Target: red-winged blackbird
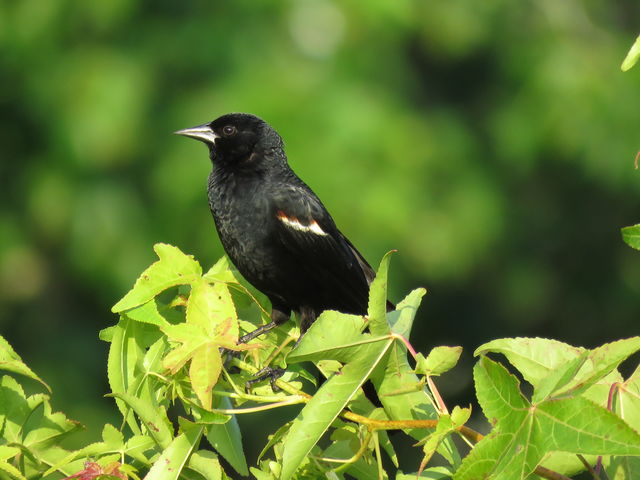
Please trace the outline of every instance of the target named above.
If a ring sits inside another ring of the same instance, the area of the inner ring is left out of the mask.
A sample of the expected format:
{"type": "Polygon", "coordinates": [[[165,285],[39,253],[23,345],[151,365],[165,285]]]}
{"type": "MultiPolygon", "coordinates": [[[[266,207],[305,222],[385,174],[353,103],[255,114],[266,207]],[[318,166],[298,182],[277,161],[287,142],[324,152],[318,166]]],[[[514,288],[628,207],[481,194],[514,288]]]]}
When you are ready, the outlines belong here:
{"type": "Polygon", "coordinates": [[[213,166],[208,182],[209,205],[224,249],[241,274],[254,286],[268,297],[272,305],[271,322],[244,336],[241,341],[246,342],[288,320],[292,311],[297,312],[301,320],[301,332],[305,331],[322,311],[331,309],[346,313],[365,315],[367,311],[369,285],[376,275],[364,258],[340,231],[318,197],[289,167],[282,139],[274,129],[258,117],[248,114],[233,113],[224,115],[209,123],[174,132],[204,142],[208,147],[213,166]]]}

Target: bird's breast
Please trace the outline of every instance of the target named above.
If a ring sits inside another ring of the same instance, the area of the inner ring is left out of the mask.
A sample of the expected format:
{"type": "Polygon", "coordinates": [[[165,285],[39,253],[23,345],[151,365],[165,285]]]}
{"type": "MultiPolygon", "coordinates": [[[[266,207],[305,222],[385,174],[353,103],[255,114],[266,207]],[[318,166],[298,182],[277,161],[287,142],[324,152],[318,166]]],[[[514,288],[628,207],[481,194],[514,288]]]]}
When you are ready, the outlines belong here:
{"type": "Polygon", "coordinates": [[[278,261],[277,243],[270,238],[273,233],[273,218],[269,196],[262,182],[250,179],[239,179],[235,177],[220,179],[213,172],[209,182],[209,203],[219,236],[224,248],[231,260],[250,283],[259,284],[270,281],[266,277],[268,273],[278,261]]]}

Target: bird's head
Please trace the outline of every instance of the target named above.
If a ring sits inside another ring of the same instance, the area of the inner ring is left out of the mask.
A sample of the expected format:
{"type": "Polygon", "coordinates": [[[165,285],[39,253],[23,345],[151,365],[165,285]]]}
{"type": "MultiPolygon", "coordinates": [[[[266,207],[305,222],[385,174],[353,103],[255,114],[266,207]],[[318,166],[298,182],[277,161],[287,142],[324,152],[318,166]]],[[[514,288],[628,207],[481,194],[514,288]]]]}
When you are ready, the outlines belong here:
{"type": "Polygon", "coordinates": [[[254,154],[262,154],[273,148],[282,148],[282,141],[277,132],[261,119],[251,114],[237,113],[232,113],[223,115],[209,123],[176,131],[175,133],[201,141],[208,146],[211,159],[220,162],[231,164],[238,164],[250,160],[254,154]]]}

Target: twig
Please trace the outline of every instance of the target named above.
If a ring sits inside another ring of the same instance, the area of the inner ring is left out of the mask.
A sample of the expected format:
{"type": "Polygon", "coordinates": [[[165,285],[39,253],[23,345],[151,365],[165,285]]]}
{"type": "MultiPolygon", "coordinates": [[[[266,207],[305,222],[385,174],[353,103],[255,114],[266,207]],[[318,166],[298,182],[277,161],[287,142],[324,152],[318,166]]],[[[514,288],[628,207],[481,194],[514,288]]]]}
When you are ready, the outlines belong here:
{"type": "MultiPolygon", "coordinates": [[[[581,454],[576,454],[579,459],[583,464],[587,470],[592,476],[594,480],[601,480],[599,473],[594,470],[594,469],[581,454]]],[[[601,457],[599,457],[599,462],[601,459],[601,457]]]]}
{"type": "Polygon", "coordinates": [[[427,375],[426,377],[428,386],[441,413],[445,414],[449,414],[448,410],[436,386],[431,377],[427,375]]]}

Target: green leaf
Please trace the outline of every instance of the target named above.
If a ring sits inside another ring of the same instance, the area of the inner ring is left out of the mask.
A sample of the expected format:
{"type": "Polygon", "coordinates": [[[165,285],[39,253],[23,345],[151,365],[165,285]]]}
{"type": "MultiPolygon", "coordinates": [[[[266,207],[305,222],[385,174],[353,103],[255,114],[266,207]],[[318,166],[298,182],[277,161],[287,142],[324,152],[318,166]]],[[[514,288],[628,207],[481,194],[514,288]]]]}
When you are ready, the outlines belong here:
{"type": "MultiPolygon", "coordinates": [[[[323,456],[326,457],[345,460],[349,459],[355,455],[359,446],[359,439],[354,435],[347,440],[333,441],[324,451],[323,456]]],[[[376,463],[369,461],[368,463],[363,456],[349,466],[345,471],[352,477],[358,480],[369,480],[378,478],[378,469],[376,463]]],[[[389,478],[385,474],[384,479],[389,478]]]]}
{"type": "Polygon", "coordinates": [[[18,448],[4,445],[0,445],[0,461],[3,461],[12,458],[21,453],[21,450],[18,448]]]}
{"type": "MultiPolygon", "coordinates": [[[[133,321],[123,316],[112,332],[111,345],[109,351],[107,367],[107,375],[111,391],[115,394],[126,394],[133,387],[139,383],[141,378],[137,369],[142,363],[145,355],[145,344],[143,338],[150,329],[155,327],[142,323],[133,321]]],[[[137,424],[130,411],[120,398],[116,396],[116,404],[135,435],[141,433],[137,424]]]]}
{"type": "Polygon", "coordinates": [[[474,357],[491,352],[503,354],[513,366],[517,368],[526,380],[535,387],[547,376],[559,367],[576,358],[585,349],[576,347],[554,340],[539,338],[509,338],[495,340],[481,345],[474,353],[474,357]]]}
{"type": "MultiPolygon", "coordinates": [[[[25,476],[13,465],[3,460],[0,460],[0,471],[3,471],[10,475],[10,476],[19,480],[27,480],[25,476]]],[[[7,448],[9,447],[4,447],[7,448]]]]}
{"type": "Polygon", "coordinates": [[[453,477],[453,472],[447,467],[441,466],[435,467],[429,468],[423,471],[419,475],[415,473],[406,474],[402,472],[398,472],[394,480],[449,480],[453,477]]]}
{"type": "Polygon", "coordinates": [[[0,370],[3,370],[28,377],[40,383],[51,393],[51,388],[27,366],[4,338],[5,337],[0,336],[0,370]]]}
{"type": "Polygon", "coordinates": [[[615,370],[621,363],[640,349],[640,337],[634,337],[605,344],[595,349],[582,352],[577,358],[559,366],[546,377],[542,381],[538,387],[533,399],[535,403],[550,395],[558,396],[570,393],[575,394],[582,393],[615,370]]]}
{"type": "Polygon", "coordinates": [[[127,393],[114,393],[110,395],[122,400],[125,404],[131,408],[145,425],[149,434],[162,449],[167,449],[173,439],[173,428],[166,415],[164,408],[159,408],[134,396],[127,393]]]}
{"type": "MultiPolygon", "coordinates": [[[[625,72],[632,68],[637,62],[640,58],[640,36],[638,36],[635,41],[624,60],[621,66],[621,71],[625,72]]],[[[637,246],[633,248],[638,248],[637,246]]]]}
{"type": "Polygon", "coordinates": [[[544,447],[550,451],[564,451],[583,454],[618,455],[640,455],[640,435],[626,424],[622,419],[605,408],[601,407],[582,397],[548,400],[538,405],[534,415],[541,435],[548,434],[544,439],[544,447]]]}
{"type": "Polygon", "coordinates": [[[589,355],[589,351],[585,350],[574,359],[565,363],[554,370],[548,375],[541,380],[534,392],[532,400],[535,404],[553,395],[564,387],[569,384],[575,379],[578,372],[583,366],[589,355]]]}
{"type": "Polygon", "coordinates": [[[617,368],[622,362],[640,350],[640,337],[633,337],[605,344],[590,351],[587,364],[581,370],[578,374],[575,382],[576,388],[572,388],[572,392],[581,392],[588,388],[617,368]]]}
{"type": "Polygon", "coordinates": [[[288,432],[291,426],[291,422],[287,422],[276,430],[276,432],[270,435],[269,434],[269,439],[267,443],[263,448],[257,458],[258,463],[266,453],[271,448],[281,440],[288,432]]]}
{"type": "Polygon", "coordinates": [[[189,459],[187,466],[201,475],[206,480],[222,480],[223,471],[217,456],[213,452],[205,450],[200,450],[193,453],[189,459]]]}
{"type": "MultiPolygon", "coordinates": [[[[206,437],[209,442],[229,463],[239,474],[244,476],[248,475],[248,469],[242,445],[242,438],[240,429],[236,418],[233,415],[230,420],[223,424],[212,424],[206,427],[206,437]]],[[[227,397],[223,397],[219,408],[226,409],[231,408],[231,403],[227,397]]]]}
{"type": "Polygon", "coordinates": [[[388,269],[391,255],[395,251],[391,251],[384,256],[380,264],[375,278],[370,286],[368,310],[369,328],[372,334],[376,336],[381,336],[389,333],[389,326],[386,318],[387,314],[387,285],[388,269]]]}
{"type": "Polygon", "coordinates": [[[208,343],[198,348],[194,353],[190,365],[189,376],[193,390],[196,395],[205,409],[210,409],[212,402],[212,392],[213,388],[217,382],[221,372],[222,362],[218,346],[212,343],[208,343]]]}
{"type": "Polygon", "coordinates": [[[187,323],[201,326],[207,332],[209,336],[212,336],[216,327],[226,321],[231,320],[232,329],[228,333],[229,336],[227,342],[232,345],[237,344],[238,334],[237,315],[232,298],[227,286],[223,283],[208,284],[204,280],[200,280],[193,283],[186,310],[186,317],[187,323]]]}
{"type": "Polygon", "coordinates": [[[458,346],[454,347],[440,346],[432,349],[426,358],[419,354],[416,360],[416,373],[432,376],[436,376],[446,372],[456,365],[462,352],[462,347],[458,346]]]}
{"type": "Polygon", "coordinates": [[[425,288],[418,288],[409,293],[402,301],[397,304],[395,310],[387,314],[387,318],[392,332],[405,338],[405,339],[409,339],[414,319],[422,298],[426,293],[425,288]]]}
{"type": "MultiPolygon", "coordinates": [[[[385,411],[391,420],[415,419],[417,420],[434,419],[438,417],[432,399],[422,388],[418,392],[413,387],[421,382],[415,374],[407,359],[407,350],[404,344],[397,341],[391,347],[387,362],[379,369],[375,371],[372,380],[385,411]]],[[[388,318],[397,322],[392,325],[393,332],[404,336],[409,333],[412,320],[424,294],[423,288],[414,291],[398,304],[396,311],[400,312],[399,316],[395,316],[391,313],[388,318]],[[399,323],[402,333],[396,332],[396,327],[399,323]]],[[[424,437],[424,430],[409,430],[406,432],[418,441],[424,437]]]]}
{"type": "Polygon", "coordinates": [[[197,446],[200,440],[204,427],[195,425],[190,428],[183,429],[183,432],[176,437],[164,450],[160,456],[154,463],[144,480],[177,480],[181,475],[183,468],[187,463],[192,452],[197,446]]]}
{"type": "Polygon", "coordinates": [[[474,369],[474,376],[478,399],[485,414],[494,425],[492,433],[479,442],[465,459],[453,478],[457,480],[468,480],[487,477],[508,480],[523,479],[532,472],[548,452],[559,451],[579,454],[622,455],[640,455],[640,435],[613,413],[582,397],[569,397],[547,400],[531,405],[521,393],[518,380],[501,365],[483,356],[474,369]]]}
{"type": "Polygon", "coordinates": [[[226,283],[236,283],[238,282],[228,258],[223,256],[211,267],[203,277],[209,283],[221,282],[226,283]]]}
{"type": "Polygon", "coordinates": [[[281,480],[287,480],[291,478],[300,464],[350,400],[356,393],[385,355],[394,340],[390,338],[385,341],[377,342],[371,344],[349,363],[344,366],[340,374],[335,375],[325,382],[294,421],[284,443],[283,452],[281,480]]]}
{"type": "Polygon", "coordinates": [[[126,311],[125,313],[128,318],[135,321],[156,325],[160,327],[170,324],[167,321],[159,312],[156,300],[153,299],[149,301],[126,311]]]}
{"type": "Polygon", "coordinates": [[[295,363],[305,361],[318,361],[330,359],[346,362],[352,359],[356,348],[362,347],[363,342],[378,341],[370,336],[361,333],[367,323],[362,316],[345,314],[334,311],[325,311],[318,317],[305,334],[298,345],[287,356],[287,363],[295,363]]]}
{"type": "Polygon", "coordinates": [[[616,456],[611,461],[606,471],[609,479],[616,480],[635,480],[640,478],[640,456],[616,456]]]}
{"type": "Polygon", "coordinates": [[[151,436],[147,435],[134,435],[127,440],[123,450],[126,455],[140,462],[146,466],[150,466],[150,462],[144,454],[146,452],[153,449],[157,444],[151,436]]]}
{"type": "Polygon", "coordinates": [[[640,366],[638,366],[634,373],[626,380],[622,383],[617,385],[615,400],[613,406],[615,412],[619,415],[633,428],[637,431],[640,431],[640,366]]]}
{"type": "Polygon", "coordinates": [[[500,364],[482,356],[474,369],[474,375],[477,397],[483,412],[491,424],[496,425],[497,429],[499,420],[505,424],[514,424],[522,419],[530,405],[528,401],[520,392],[518,380],[512,375],[500,364]]]}
{"type": "Polygon", "coordinates": [[[188,284],[200,278],[202,274],[202,270],[198,262],[191,256],[186,255],[176,247],[166,244],[158,243],[153,247],[159,259],[143,272],[134,285],[133,289],[126,294],[122,299],[113,306],[112,311],[116,313],[130,309],[147,302],[166,289],[174,286],[188,284]]]}

